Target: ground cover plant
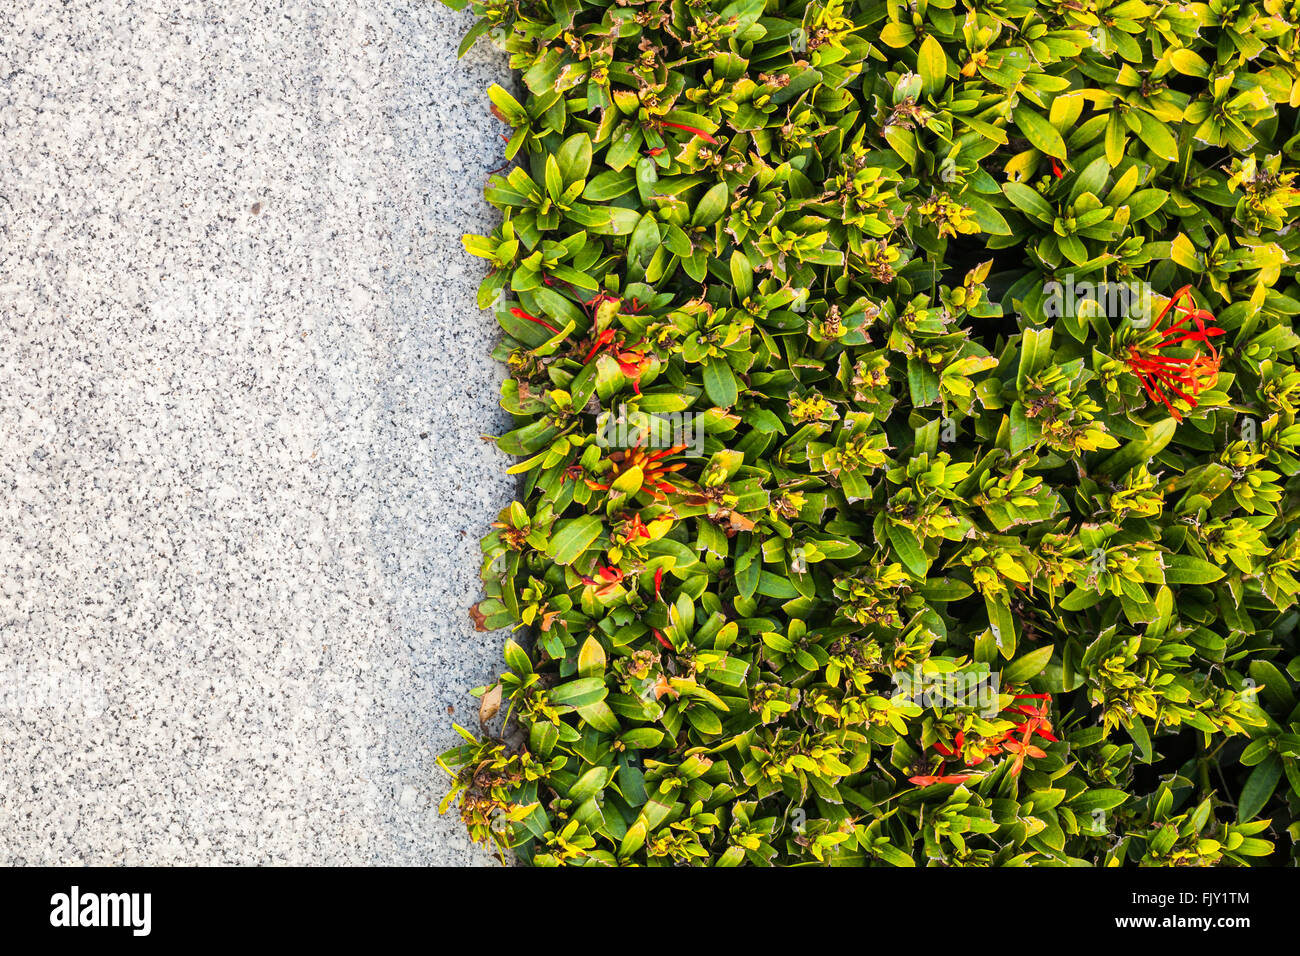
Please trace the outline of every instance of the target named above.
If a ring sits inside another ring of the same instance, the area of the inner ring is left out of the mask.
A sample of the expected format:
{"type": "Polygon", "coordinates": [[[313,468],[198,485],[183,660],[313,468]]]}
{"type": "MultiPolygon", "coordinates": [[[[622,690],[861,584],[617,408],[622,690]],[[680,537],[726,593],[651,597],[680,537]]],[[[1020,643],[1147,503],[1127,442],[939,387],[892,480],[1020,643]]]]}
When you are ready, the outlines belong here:
{"type": "Polygon", "coordinates": [[[518,94],[489,90],[506,163],[485,190],[504,218],[493,234],[464,240],[489,266],[478,298],[505,330],[495,357],[510,367],[500,397],[516,426],[497,439],[522,487],[483,541],[485,598],[471,611],[480,629],[512,628],[500,682],[481,690],[480,718],[508,717],[502,730],[462,729],[466,744],[443,755],[454,804],[471,832],[534,865],[1291,865],[1300,795],[1296,574],[1300,569],[1300,449],[1295,210],[1300,81],[1295,2],[935,0],[806,3],[789,0],[473,0],[474,30],[510,53],[518,94]]]}

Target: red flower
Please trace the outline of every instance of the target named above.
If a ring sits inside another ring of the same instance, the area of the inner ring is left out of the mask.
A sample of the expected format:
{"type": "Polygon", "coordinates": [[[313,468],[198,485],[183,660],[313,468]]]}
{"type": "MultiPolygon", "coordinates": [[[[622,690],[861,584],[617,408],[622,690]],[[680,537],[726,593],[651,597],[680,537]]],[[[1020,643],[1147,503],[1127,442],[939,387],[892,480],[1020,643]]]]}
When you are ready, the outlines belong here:
{"type": "Polygon", "coordinates": [[[675,651],[674,646],[664,637],[660,631],[656,629],[652,629],[652,632],[657,641],[666,649],[675,651]]]}
{"type": "Polygon", "coordinates": [[[1052,172],[1057,179],[1063,178],[1063,172],[1062,168],[1055,158],[1053,157],[1050,159],[1052,172]]]}
{"type": "Polygon", "coordinates": [[[596,335],[593,339],[594,344],[583,360],[584,364],[590,362],[597,354],[608,347],[613,341],[616,334],[614,328],[608,328],[596,335]]]}
{"type": "Polygon", "coordinates": [[[514,306],[510,311],[516,317],[533,323],[543,327],[554,334],[559,334],[559,330],[545,321],[537,317],[530,314],[522,309],[514,306]]]}
{"type": "Polygon", "coordinates": [[[1023,734],[1023,739],[1028,740],[1035,735],[1050,742],[1058,742],[1058,738],[1053,734],[1050,722],[1040,717],[1033,717],[1029,721],[1015,726],[1012,732],[1023,734]]]}
{"type": "Polygon", "coordinates": [[[621,299],[606,292],[600,292],[585,303],[584,306],[591,314],[602,305],[607,302],[612,302],[621,304],[621,299]]]}
{"type": "Polygon", "coordinates": [[[629,543],[641,538],[650,539],[651,535],[639,514],[634,514],[627,522],[625,530],[625,540],[629,543]]]}
{"type": "Polygon", "coordinates": [[[596,578],[581,576],[584,584],[597,587],[596,597],[602,599],[610,596],[617,591],[625,574],[620,569],[611,567],[601,567],[596,570],[596,578]]]}
{"type": "Polygon", "coordinates": [[[1011,775],[1015,776],[1021,772],[1026,757],[1042,758],[1046,756],[1045,751],[1038,747],[1029,743],[1027,739],[1021,741],[1013,740],[1008,741],[1003,744],[1005,751],[1016,755],[1012,765],[1011,775]]]}
{"type": "Polygon", "coordinates": [[[612,357],[618,365],[620,370],[631,382],[636,393],[640,394],[640,377],[650,364],[643,350],[633,349],[620,349],[615,342],[616,331],[612,328],[607,328],[593,338],[593,344],[583,360],[584,364],[590,362],[597,354],[604,352],[612,357]]]}
{"type": "Polygon", "coordinates": [[[1220,357],[1210,340],[1213,336],[1224,334],[1224,329],[1209,325],[1217,320],[1212,313],[1195,307],[1190,286],[1185,286],[1174,293],[1152,327],[1152,332],[1159,333],[1160,339],[1146,349],[1131,344],[1126,362],[1153,401],[1164,404],[1176,421],[1182,421],[1182,415],[1174,406],[1174,399],[1181,399],[1195,409],[1197,394],[1215,384],[1219,369],[1220,357]],[[1190,341],[1204,343],[1210,354],[1198,354],[1191,358],[1177,358],[1161,355],[1161,349],[1190,341]],[[1175,320],[1161,332],[1162,324],[1171,311],[1175,313],[1175,320]],[[1185,297],[1191,305],[1182,302],[1185,297]]]}
{"type": "Polygon", "coordinates": [[[923,786],[939,782],[965,782],[971,775],[947,775],[943,773],[948,759],[962,757],[967,767],[979,766],[989,757],[1004,753],[1014,755],[1011,772],[1013,776],[1019,774],[1027,757],[1045,757],[1046,752],[1032,742],[1034,735],[1050,742],[1059,742],[1053,733],[1050,717],[1050,694],[1019,693],[1014,696],[1012,705],[1005,709],[1004,715],[1017,715],[1026,719],[996,737],[979,739],[973,743],[975,756],[963,752],[967,749],[963,731],[957,731],[951,745],[939,739],[932,744],[934,750],[945,759],[936,775],[922,774],[908,779],[923,786]]]}
{"type": "MultiPolygon", "coordinates": [[[[642,489],[648,493],[656,500],[663,500],[668,493],[677,491],[677,488],[665,479],[667,474],[686,468],[686,463],[682,462],[666,465],[661,463],[661,459],[684,450],[686,445],[677,445],[670,448],[648,454],[639,447],[613,453],[610,458],[615,465],[612,475],[613,479],[635,467],[640,467],[642,474],[642,489]]],[[[609,490],[612,483],[602,483],[587,479],[587,485],[594,490],[609,490]]]]}
{"type": "MultiPolygon", "coordinates": [[[[641,394],[639,378],[651,364],[643,349],[627,348],[619,346],[616,339],[616,330],[611,327],[592,335],[592,343],[583,360],[584,364],[588,363],[599,354],[603,352],[611,356],[617,363],[621,371],[631,381],[635,394],[641,394]]],[[[621,300],[605,293],[600,293],[585,304],[589,314],[598,319],[597,312],[600,306],[607,302],[621,304],[621,300]]]]}
{"type": "Polygon", "coordinates": [[[953,743],[950,747],[941,741],[937,741],[933,744],[933,748],[940,754],[945,757],[955,757],[962,751],[964,744],[964,731],[959,731],[955,734],[953,743]]]}
{"type": "Polygon", "coordinates": [[[690,133],[716,145],[719,142],[714,137],[697,128],[667,121],[661,120],[661,125],[690,133]]]}
{"type": "Polygon", "coordinates": [[[1058,742],[1058,738],[1054,735],[1049,717],[1049,704],[1050,696],[1045,694],[1018,694],[1016,700],[1036,699],[1041,701],[1040,705],[1016,704],[1008,708],[1008,713],[1017,713],[1029,718],[1025,721],[1016,725],[1012,732],[1022,734],[1026,742],[1035,735],[1051,742],[1058,742]]]}
{"type": "Polygon", "coordinates": [[[660,567],[655,570],[654,577],[654,591],[657,600],[662,600],[661,590],[664,573],[664,568],[660,567]]]}
{"type": "MultiPolygon", "coordinates": [[[[590,362],[597,354],[604,352],[614,358],[623,374],[631,381],[634,392],[639,395],[641,391],[639,378],[651,364],[644,350],[620,347],[616,341],[616,329],[607,328],[593,335],[590,347],[583,360],[584,364],[590,362]]],[[[527,312],[521,308],[515,307],[510,310],[515,317],[537,324],[557,336],[560,330],[544,320],[527,312]]],[[[600,293],[584,304],[592,318],[597,318],[597,309],[606,302],[621,303],[619,299],[606,293],[600,293]]],[[[548,286],[553,284],[553,279],[543,275],[543,280],[548,286]]],[[[638,308],[634,302],[633,312],[638,308]]]]}
{"type": "Polygon", "coordinates": [[[957,774],[947,775],[943,773],[945,765],[941,764],[938,773],[934,775],[920,775],[909,777],[909,781],[919,786],[927,786],[944,783],[951,784],[963,784],[972,778],[975,774],[957,774]]]}

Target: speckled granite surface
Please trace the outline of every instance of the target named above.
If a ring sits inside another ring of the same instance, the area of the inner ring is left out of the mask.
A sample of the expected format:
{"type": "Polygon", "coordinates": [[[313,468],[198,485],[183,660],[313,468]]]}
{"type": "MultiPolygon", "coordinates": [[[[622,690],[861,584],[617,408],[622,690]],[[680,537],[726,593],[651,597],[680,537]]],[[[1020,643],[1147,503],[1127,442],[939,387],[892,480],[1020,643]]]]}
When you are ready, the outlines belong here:
{"type": "Polygon", "coordinates": [[[491,856],[468,845],[456,819],[435,813],[444,782],[433,756],[454,742],[446,707],[472,722],[469,690],[495,674],[503,635],[474,633],[465,610],[477,598],[478,538],[513,489],[501,456],[479,436],[498,430],[492,321],[472,304],[482,265],[462,252],[458,235],[494,224],[480,188],[501,159],[500,127],[487,113],[486,85],[507,75],[505,59],[482,45],[458,63],[454,50],[471,19],[430,0],[224,0],[219,4],[170,0],[32,0],[0,5],[0,819],[0,864],[491,863],[491,856]]]}

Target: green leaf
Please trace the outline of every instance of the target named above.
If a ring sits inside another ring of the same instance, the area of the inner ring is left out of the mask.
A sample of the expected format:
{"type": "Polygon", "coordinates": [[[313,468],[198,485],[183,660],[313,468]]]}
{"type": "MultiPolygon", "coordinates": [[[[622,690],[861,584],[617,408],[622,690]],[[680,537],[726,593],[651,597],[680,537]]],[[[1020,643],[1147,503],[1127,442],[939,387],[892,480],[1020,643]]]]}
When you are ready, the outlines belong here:
{"type": "Polygon", "coordinates": [[[1263,685],[1266,695],[1282,710],[1289,713],[1295,706],[1296,700],[1289,681],[1273,663],[1263,660],[1255,660],[1249,666],[1249,675],[1258,684],[1263,685]]]}
{"type": "Polygon", "coordinates": [[[1126,203],[1130,210],[1130,219],[1134,222],[1140,221],[1160,210],[1169,198],[1169,194],[1166,190],[1158,189],[1147,189],[1136,192],[1127,199],[1126,203]]]}
{"type": "Polygon", "coordinates": [[[922,90],[927,95],[933,95],[942,89],[946,82],[948,69],[948,60],[942,45],[932,35],[927,35],[918,52],[918,72],[922,81],[922,90]]]}
{"type": "Polygon", "coordinates": [[[1055,218],[1055,211],[1040,194],[1024,184],[1017,182],[1007,182],[1002,187],[1003,192],[1012,203],[1023,212],[1045,224],[1051,225],[1055,218]]]}
{"type": "Polygon", "coordinates": [[[695,209],[691,217],[691,226],[708,226],[720,219],[726,208],[728,197],[728,190],[725,183],[719,182],[706,192],[695,209]]]}
{"type": "Polygon", "coordinates": [[[522,647],[511,638],[507,638],[504,649],[505,661],[512,671],[521,675],[527,675],[532,673],[533,669],[527,654],[522,647]]]}
{"type": "Polygon", "coordinates": [[[1024,390],[1029,380],[1049,364],[1051,356],[1052,329],[1048,328],[1036,329],[1030,328],[1025,330],[1022,336],[1021,351],[1016,383],[1018,389],[1024,390]]]}
{"type": "Polygon", "coordinates": [[[1177,429],[1177,422],[1171,418],[1166,418],[1146,428],[1143,438],[1130,441],[1100,462],[1093,470],[1098,473],[1118,478],[1134,468],[1149,461],[1166,447],[1172,439],[1177,429]]]}
{"type": "Polygon", "coordinates": [[[488,92],[489,99],[500,111],[510,125],[516,127],[526,125],[529,120],[527,112],[521,104],[507,91],[496,83],[489,85],[488,92]]]}
{"type": "Polygon", "coordinates": [[[902,564],[915,578],[924,579],[928,571],[929,562],[914,533],[908,529],[889,520],[886,524],[888,538],[902,564]]]}
{"type": "Polygon", "coordinates": [[[1238,803],[1237,819],[1241,822],[1251,821],[1257,817],[1273,794],[1282,775],[1283,770],[1281,758],[1276,754],[1272,754],[1252,770],[1243,787],[1238,803]]]}
{"type": "Polygon", "coordinates": [[[552,535],[547,553],[560,565],[567,565],[572,563],[592,545],[603,532],[603,524],[599,518],[593,515],[584,515],[577,518],[557,522],[556,531],[552,535]]]}
{"type": "Polygon", "coordinates": [[[1068,803],[1069,809],[1080,816],[1088,816],[1097,810],[1107,811],[1122,804],[1129,799],[1129,795],[1122,790],[1101,788],[1090,790],[1085,790],[1068,803]]]}
{"type": "Polygon", "coordinates": [[[1017,659],[1002,669],[1002,679],[1005,684],[1015,685],[1022,684],[1036,676],[1046,667],[1052,656],[1055,647],[1049,644],[1017,659]]]}
{"type": "Polygon", "coordinates": [[[1009,660],[1015,655],[1018,639],[1016,624],[1009,605],[1007,596],[1004,594],[996,596],[985,595],[984,599],[995,644],[1002,658],[1009,660]]]}
{"type": "Polygon", "coordinates": [[[1118,112],[1111,112],[1106,123],[1104,138],[1105,157],[1112,168],[1118,167],[1123,160],[1127,141],[1127,130],[1118,112]]]}
{"type": "Polygon", "coordinates": [[[1134,716],[1127,727],[1139,752],[1139,761],[1148,765],[1152,762],[1154,755],[1149,733],[1141,717],[1134,716]]]}
{"type": "Polygon", "coordinates": [[[586,133],[578,133],[565,140],[556,156],[558,168],[562,174],[565,186],[586,179],[591,167],[593,150],[590,138],[586,133]]]}
{"type": "Polygon", "coordinates": [[[603,202],[614,199],[631,191],[636,188],[636,177],[633,169],[625,169],[616,171],[606,171],[589,180],[582,194],[583,198],[596,202],[603,202]]]}
{"type": "Polygon", "coordinates": [[[787,579],[766,571],[760,571],[757,593],[770,597],[782,600],[798,597],[798,591],[787,579]]]}
{"type": "Polygon", "coordinates": [[[917,407],[923,407],[934,404],[940,397],[940,383],[939,378],[935,371],[922,361],[915,359],[908,359],[907,370],[910,395],[913,405],[917,407]]]}
{"type": "Polygon", "coordinates": [[[1070,192],[1070,202],[1075,202],[1085,193],[1090,193],[1096,196],[1102,195],[1105,188],[1106,181],[1111,171],[1111,165],[1104,156],[1095,159],[1086,166],[1076,177],[1070,192]]]}
{"type": "Polygon", "coordinates": [[[1000,211],[984,198],[970,192],[962,197],[963,201],[970,207],[982,231],[991,235],[1002,236],[1009,236],[1014,233],[1007,221],[1000,211]]]}
{"type": "Polygon", "coordinates": [[[603,678],[591,677],[593,678],[579,678],[556,686],[549,691],[548,698],[552,704],[579,707],[589,705],[605,699],[607,691],[603,678]]]}
{"type": "Polygon", "coordinates": [[[566,796],[576,803],[580,803],[596,795],[603,790],[609,779],[610,775],[609,769],[604,767],[594,767],[587,771],[570,787],[566,796]]]}
{"type": "Polygon", "coordinates": [[[1211,583],[1220,579],[1225,575],[1223,569],[1205,560],[1189,555],[1176,554],[1164,556],[1165,570],[1164,575],[1166,584],[1183,584],[1198,585],[1211,583]]]}
{"type": "Polygon", "coordinates": [[[605,733],[616,733],[622,728],[617,717],[605,701],[601,701],[576,707],[576,711],[581,720],[597,731],[605,733]]]}
{"type": "Polygon", "coordinates": [[[900,48],[908,46],[915,40],[915,32],[911,25],[900,22],[890,22],[884,26],[880,33],[880,41],[894,48],[900,48]]]}
{"type": "Polygon", "coordinates": [[[1171,162],[1178,162],[1177,142],[1167,126],[1149,114],[1141,110],[1136,111],[1139,124],[1138,136],[1142,141],[1156,156],[1171,162]]]}
{"type": "Polygon", "coordinates": [[[603,676],[606,664],[606,654],[600,642],[593,636],[588,636],[583,644],[578,657],[577,667],[579,675],[585,677],[598,677],[603,676]]]}
{"type": "Polygon", "coordinates": [[[1013,109],[1013,118],[1016,125],[1033,146],[1042,152],[1059,159],[1067,159],[1065,142],[1061,135],[1048,120],[1028,107],[1021,104],[1013,109]]]}
{"type": "Polygon", "coordinates": [[[634,729],[624,733],[619,739],[627,749],[646,749],[656,747],[664,740],[664,732],[655,728],[644,727],[634,729]]]}
{"type": "Polygon", "coordinates": [[[910,855],[887,843],[872,848],[872,852],[883,861],[895,867],[916,867],[915,861],[910,855]]]}
{"type": "Polygon", "coordinates": [[[704,385],[710,399],[717,407],[728,408],[736,404],[738,397],[738,382],[734,373],[727,361],[719,358],[712,358],[704,365],[704,385]]]}

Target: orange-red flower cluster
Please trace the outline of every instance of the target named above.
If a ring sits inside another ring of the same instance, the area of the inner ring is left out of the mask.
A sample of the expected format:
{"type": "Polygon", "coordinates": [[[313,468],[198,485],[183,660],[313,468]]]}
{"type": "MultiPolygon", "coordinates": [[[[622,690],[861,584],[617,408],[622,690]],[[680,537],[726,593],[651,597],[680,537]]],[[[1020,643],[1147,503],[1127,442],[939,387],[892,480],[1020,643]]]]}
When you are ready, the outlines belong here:
{"type": "MultiPolygon", "coordinates": [[[[1001,735],[981,741],[976,757],[966,756],[963,761],[968,767],[980,765],[989,757],[1002,753],[1013,755],[1012,776],[1021,773],[1025,759],[1045,757],[1046,753],[1031,741],[1036,736],[1051,742],[1057,742],[1058,738],[1053,734],[1049,716],[1050,694],[1017,694],[1011,706],[1003,713],[1014,719],[1023,719],[1001,735]],[[1039,701],[1034,704],[1020,702],[1039,701]]],[[[948,760],[944,760],[935,774],[910,776],[908,780],[920,787],[940,783],[962,784],[977,775],[971,773],[945,774],[948,760]]],[[[964,732],[958,731],[951,746],[939,740],[933,744],[934,750],[945,758],[961,757],[965,749],[964,732]]]]}
{"type": "MultiPolygon", "coordinates": [[[[611,327],[593,334],[590,346],[583,359],[584,364],[588,363],[598,354],[604,352],[614,358],[622,372],[631,382],[635,393],[641,394],[640,377],[651,366],[651,361],[643,348],[631,348],[620,345],[617,340],[617,331],[611,327]]],[[[509,311],[517,318],[531,322],[545,329],[554,335],[558,335],[560,330],[546,321],[518,307],[514,307],[509,311]]],[[[606,302],[620,303],[619,299],[602,292],[584,305],[594,320],[600,305],[606,302]]],[[[551,286],[552,280],[547,276],[546,284],[551,286]]],[[[634,303],[633,311],[637,310],[634,303]]]]}
{"type": "Polygon", "coordinates": [[[631,544],[643,538],[647,540],[651,539],[651,535],[639,513],[634,513],[621,524],[620,537],[625,544],[631,544]]]}
{"type": "Polygon", "coordinates": [[[616,361],[621,371],[632,383],[633,390],[637,395],[641,394],[640,379],[651,363],[643,349],[621,348],[616,341],[616,331],[612,328],[607,328],[594,337],[592,347],[584,359],[584,364],[591,361],[597,354],[603,351],[616,361]]]}
{"type": "Polygon", "coordinates": [[[1196,398],[1201,391],[1211,387],[1217,379],[1221,358],[1210,340],[1214,336],[1225,334],[1223,329],[1212,325],[1216,320],[1212,313],[1195,307],[1190,286],[1184,286],[1174,293],[1153,326],[1152,331],[1161,333],[1159,340],[1147,349],[1131,344],[1126,361],[1130,369],[1139,379],[1151,399],[1165,406],[1177,422],[1183,419],[1173,402],[1180,398],[1194,408],[1197,404],[1196,398]],[[1204,342],[1209,354],[1200,353],[1190,358],[1176,358],[1160,354],[1165,347],[1179,345],[1185,342],[1204,342]],[[1161,332],[1162,323],[1173,312],[1175,320],[1161,332]]]}
{"type": "Polygon", "coordinates": [[[656,500],[663,500],[667,493],[678,491],[676,487],[666,480],[666,475],[687,467],[685,462],[663,464],[662,459],[684,450],[687,445],[681,444],[649,454],[639,447],[617,451],[609,456],[615,466],[611,483],[602,483],[587,479],[586,484],[594,490],[609,490],[613,479],[635,467],[639,467],[642,474],[642,490],[646,491],[656,500]]]}
{"type": "Polygon", "coordinates": [[[584,584],[597,587],[596,598],[604,599],[616,592],[624,577],[624,573],[621,569],[606,566],[597,568],[595,572],[596,577],[581,576],[584,584]]]}

